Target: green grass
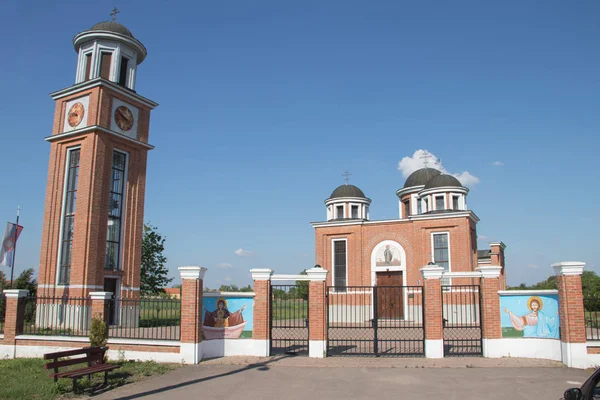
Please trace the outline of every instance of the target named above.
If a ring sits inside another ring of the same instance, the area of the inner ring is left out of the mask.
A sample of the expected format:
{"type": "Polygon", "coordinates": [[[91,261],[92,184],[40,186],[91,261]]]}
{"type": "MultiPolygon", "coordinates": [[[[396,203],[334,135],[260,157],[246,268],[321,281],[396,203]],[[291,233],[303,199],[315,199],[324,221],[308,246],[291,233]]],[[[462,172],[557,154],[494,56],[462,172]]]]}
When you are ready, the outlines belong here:
{"type": "Polygon", "coordinates": [[[519,331],[514,328],[510,327],[503,327],[502,330],[502,337],[507,338],[523,337],[524,334],[523,331],[519,331]]]}
{"type": "MultiPolygon", "coordinates": [[[[0,375],[2,382],[0,386],[0,399],[45,400],[76,397],[82,395],[89,395],[99,391],[103,392],[123,385],[144,379],[149,376],[162,374],[182,366],[178,364],[159,364],[151,361],[141,362],[119,362],[121,368],[110,372],[107,387],[103,386],[103,373],[95,374],[90,382],[83,378],[77,380],[78,394],[72,393],[72,379],[60,379],[56,384],[48,375],[48,371],[43,368],[45,362],[41,359],[6,359],[0,361],[0,375]]],[[[78,368],[84,365],[80,365],[72,368],[78,368]]]]}
{"type": "Polygon", "coordinates": [[[308,314],[307,302],[301,301],[282,300],[280,301],[273,301],[272,306],[272,314],[274,320],[281,320],[292,319],[307,318],[308,314]]]}
{"type": "Polygon", "coordinates": [[[242,332],[239,338],[252,338],[252,331],[242,331],[242,332]]]}

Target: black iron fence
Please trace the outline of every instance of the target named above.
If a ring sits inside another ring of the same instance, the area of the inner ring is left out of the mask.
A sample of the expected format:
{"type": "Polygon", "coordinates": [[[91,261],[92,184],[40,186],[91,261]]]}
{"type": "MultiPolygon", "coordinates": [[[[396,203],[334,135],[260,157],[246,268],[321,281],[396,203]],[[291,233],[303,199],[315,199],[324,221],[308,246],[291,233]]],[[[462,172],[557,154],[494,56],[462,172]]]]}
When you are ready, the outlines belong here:
{"type": "Polygon", "coordinates": [[[381,356],[424,356],[423,293],[422,286],[337,286],[327,288],[327,314],[328,356],[362,355],[381,356]]]}
{"type": "Polygon", "coordinates": [[[181,299],[160,298],[124,299],[118,298],[109,301],[109,338],[118,338],[146,339],[159,340],[180,340],[181,313],[181,299]]]}
{"type": "Polygon", "coordinates": [[[444,356],[483,356],[482,347],[481,304],[480,289],[478,285],[458,285],[448,286],[442,285],[443,334],[444,356]]]}
{"type": "Polygon", "coordinates": [[[25,304],[23,333],[33,335],[74,336],[88,336],[89,332],[91,317],[91,299],[87,298],[63,297],[40,297],[30,296],[25,298],[25,304]]]}
{"type": "Polygon", "coordinates": [[[0,334],[3,334],[4,332],[5,315],[6,311],[6,297],[4,293],[0,293],[0,334]]]}
{"type": "Polygon", "coordinates": [[[271,345],[270,354],[286,354],[307,355],[309,334],[308,323],[308,282],[301,282],[295,285],[271,285],[271,314],[270,329],[271,345]]]}
{"type": "Polygon", "coordinates": [[[586,297],[584,300],[585,324],[586,328],[586,340],[600,340],[600,298],[590,297],[586,297]]]}

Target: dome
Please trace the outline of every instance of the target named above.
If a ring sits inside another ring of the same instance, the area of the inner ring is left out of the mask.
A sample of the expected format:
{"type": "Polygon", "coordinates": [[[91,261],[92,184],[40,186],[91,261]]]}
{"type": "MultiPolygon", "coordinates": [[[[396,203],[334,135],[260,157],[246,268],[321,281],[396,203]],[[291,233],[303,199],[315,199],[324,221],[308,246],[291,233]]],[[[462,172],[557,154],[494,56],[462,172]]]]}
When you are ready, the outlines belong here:
{"type": "Polygon", "coordinates": [[[422,168],[412,173],[407,179],[403,187],[406,188],[410,187],[426,185],[432,178],[441,174],[439,170],[431,168],[422,168]]]}
{"type": "Polygon", "coordinates": [[[424,189],[430,189],[442,187],[463,187],[459,180],[453,176],[444,174],[439,174],[430,179],[425,185],[424,189]]]}
{"type": "Polygon", "coordinates": [[[105,21],[96,24],[89,29],[92,31],[107,31],[124,35],[129,37],[134,38],[134,37],[130,30],[123,25],[115,21],[105,21]]]}
{"type": "Polygon", "coordinates": [[[331,198],[353,197],[366,198],[366,197],[361,189],[353,185],[347,184],[343,184],[335,189],[332,193],[330,197],[331,198]]]}

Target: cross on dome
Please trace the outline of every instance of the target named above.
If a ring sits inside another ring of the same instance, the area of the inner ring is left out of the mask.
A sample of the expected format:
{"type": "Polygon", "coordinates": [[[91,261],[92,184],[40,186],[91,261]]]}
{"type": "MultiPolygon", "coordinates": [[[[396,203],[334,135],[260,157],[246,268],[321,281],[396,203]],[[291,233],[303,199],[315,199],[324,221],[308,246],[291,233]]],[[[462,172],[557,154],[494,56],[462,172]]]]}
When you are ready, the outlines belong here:
{"type": "Polygon", "coordinates": [[[349,178],[352,174],[347,170],[346,169],[342,175],[345,179],[346,185],[348,185],[349,179],[349,178]]]}
{"type": "Polygon", "coordinates": [[[111,18],[112,16],[112,21],[115,21],[118,13],[120,13],[120,12],[115,6],[110,14],[111,18]]]}

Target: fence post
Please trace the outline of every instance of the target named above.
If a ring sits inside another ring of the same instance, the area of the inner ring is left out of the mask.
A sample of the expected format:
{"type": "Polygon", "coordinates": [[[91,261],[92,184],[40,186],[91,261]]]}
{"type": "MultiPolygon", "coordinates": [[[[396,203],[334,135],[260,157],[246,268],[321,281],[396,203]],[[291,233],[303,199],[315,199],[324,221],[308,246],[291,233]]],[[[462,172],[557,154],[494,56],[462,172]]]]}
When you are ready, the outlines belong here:
{"type": "Polygon", "coordinates": [[[585,264],[582,262],[561,262],[552,264],[557,278],[557,283],[559,294],[559,311],[561,344],[562,362],[569,367],[580,368],[585,368],[589,367],[587,360],[586,330],[581,277],[585,264]]]}
{"type": "Polygon", "coordinates": [[[23,332],[25,308],[25,299],[28,294],[28,290],[18,289],[13,289],[4,291],[6,298],[5,320],[4,331],[4,340],[0,342],[4,346],[0,346],[0,358],[15,358],[15,346],[16,342],[15,337],[23,332]]]}
{"type": "Polygon", "coordinates": [[[494,340],[502,338],[501,319],[500,300],[498,292],[502,287],[503,284],[501,274],[502,270],[502,266],[481,266],[475,269],[481,273],[481,282],[480,286],[481,296],[481,309],[482,347],[483,357],[494,357],[494,340]]]}
{"type": "Polygon", "coordinates": [[[328,271],[319,266],[305,270],[309,279],[309,307],[308,311],[309,329],[309,357],[320,358],[325,357],[327,348],[326,333],[326,320],[327,312],[326,289],[326,279],[328,271]]]}
{"type": "Polygon", "coordinates": [[[178,268],[182,279],[180,327],[181,331],[180,339],[181,343],[180,348],[180,353],[183,363],[188,364],[197,364],[202,360],[201,347],[202,338],[203,282],[204,276],[207,269],[199,266],[183,266],[178,268]]]}
{"type": "Polygon", "coordinates": [[[273,271],[269,269],[251,269],[250,271],[254,284],[255,297],[253,315],[253,339],[256,347],[257,355],[266,356],[270,356],[270,290],[270,281],[273,271]]]}
{"type": "Polygon", "coordinates": [[[109,327],[109,301],[111,300],[113,293],[111,292],[90,292],[89,295],[91,299],[91,314],[92,318],[99,316],[105,323],[107,327],[107,334],[109,327]]]}
{"type": "Polygon", "coordinates": [[[444,271],[443,267],[436,265],[428,265],[420,269],[424,282],[423,294],[424,306],[425,354],[426,358],[444,358],[443,331],[442,293],[440,280],[444,271]]]}

